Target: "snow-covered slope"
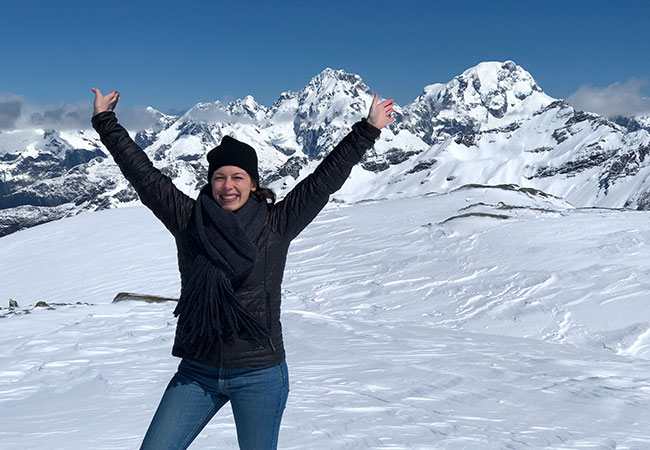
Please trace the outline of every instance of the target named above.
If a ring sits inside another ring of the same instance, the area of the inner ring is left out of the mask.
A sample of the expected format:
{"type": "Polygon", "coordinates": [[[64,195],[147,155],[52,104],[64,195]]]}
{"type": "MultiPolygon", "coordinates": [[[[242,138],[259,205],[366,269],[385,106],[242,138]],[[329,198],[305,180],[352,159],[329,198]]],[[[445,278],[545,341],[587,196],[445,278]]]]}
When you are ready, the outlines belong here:
{"type": "MultiPolygon", "coordinates": [[[[650,449],[648,398],[650,383],[650,308],[646,299],[650,284],[650,221],[646,211],[574,208],[562,200],[531,189],[474,186],[439,194],[330,206],[292,243],[283,286],[283,324],[292,387],[280,434],[280,449],[357,449],[650,449]]],[[[173,239],[146,209],[134,207],[83,214],[0,238],[0,282],[3,304],[0,332],[0,439],[3,449],[43,448],[54,449],[136,449],[178,360],[170,355],[175,323],[172,313],[175,304],[109,303],[119,290],[176,297],[179,287],[173,239]],[[9,297],[19,302],[21,308],[6,309],[9,297]],[[36,301],[66,304],[32,308],[36,301]]],[[[233,418],[228,407],[218,414],[191,448],[237,449],[233,418]]]]}
{"type": "MultiPolygon", "coordinates": [[[[567,102],[547,96],[528,72],[511,61],[481,63],[444,84],[425,86],[423,94],[405,107],[396,107],[396,121],[384,130],[374,148],[368,152],[339,199],[349,201],[417,195],[428,192],[446,192],[469,183],[490,184],[512,184],[539,189],[561,197],[578,206],[596,206],[650,209],[650,170],[647,156],[650,151],[650,135],[645,117],[609,120],[598,115],[574,110],[567,102]]],[[[349,130],[352,124],[366,115],[373,93],[360,76],[326,68],[298,92],[284,92],[269,109],[250,96],[230,103],[201,102],[179,117],[167,116],[150,108],[146,113],[157,119],[152,128],[132,133],[157,166],[189,195],[195,195],[206,180],[205,154],[227,134],[250,144],[258,150],[262,179],[282,196],[314,167],[349,130]]],[[[126,183],[109,156],[107,159],[93,131],[65,132],[34,130],[18,130],[0,134],[0,234],[34,224],[40,215],[45,220],[85,211],[137,204],[137,195],[126,183]]]]}

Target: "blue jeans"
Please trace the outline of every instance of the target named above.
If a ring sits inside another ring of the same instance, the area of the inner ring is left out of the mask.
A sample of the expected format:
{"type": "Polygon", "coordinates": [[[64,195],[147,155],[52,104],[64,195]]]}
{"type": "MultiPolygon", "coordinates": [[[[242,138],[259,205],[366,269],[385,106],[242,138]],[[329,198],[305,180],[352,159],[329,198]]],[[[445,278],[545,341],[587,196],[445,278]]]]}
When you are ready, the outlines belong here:
{"type": "Polygon", "coordinates": [[[169,450],[186,449],[221,407],[230,400],[236,426],[239,446],[241,450],[276,450],[281,419],[287,400],[289,389],[288,369],[285,362],[269,368],[218,369],[189,360],[183,359],[166,389],[161,401],[144,438],[141,449],[169,450]]]}

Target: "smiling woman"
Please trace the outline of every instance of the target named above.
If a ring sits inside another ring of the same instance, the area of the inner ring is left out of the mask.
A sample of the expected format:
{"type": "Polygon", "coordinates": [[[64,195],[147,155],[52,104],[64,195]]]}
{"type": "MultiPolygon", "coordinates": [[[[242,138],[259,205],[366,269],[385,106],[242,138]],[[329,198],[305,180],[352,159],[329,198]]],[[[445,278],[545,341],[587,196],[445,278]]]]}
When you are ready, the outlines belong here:
{"type": "Polygon", "coordinates": [[[289,244],[312,221],[349,176],[352,169],[379,136],[381,129],[394,120],[392,99],[380,103],[375,95],[367,118],[356,123],[349,134],[337,145],[312,173],[276,204],[272,191],[259,187],[258,158],[252,147],[229,136],[208,153],[208,178],[197,199],[191,199],[175,187],[172,181],[158,170],[118,123],[113,111],[120,97],[117,91],[104,95],[95,88],[95,113],[92,119],[93,125],[128,181],[133,185],[143,204],[149,207],[175,237],[181,278],[181,296],[174,312],[178,320],[172,354],[183,359],[167,387],[142,444],[143,449],[186,449],[224,403],[231,402],[240,450],[276,450],[281,420],[290,388],[280,320],[281,286],[289,244]]]}
{"type": "Polygon", "coordinates": [[[214,200],[224,209],[230,211],[234,211],[240,208],[245,204],[252,192],[256,191],[256,184],[247,172],[234,165],[227,165],[219,168],[214,174],[211,179],[212,193],[214,200]]]}
{"type": "Polygon", "coordinates": [[[220,145],[211,150],[207,156],[209,164],[208,177],[212,187],[212,195],[215,201],[224,209],[231,211],[236,211],[244,205],[252,192],[256,191],[259,181],[258,164],[256,152],[252,147],[229,136],[224,136],[220,145]]]}

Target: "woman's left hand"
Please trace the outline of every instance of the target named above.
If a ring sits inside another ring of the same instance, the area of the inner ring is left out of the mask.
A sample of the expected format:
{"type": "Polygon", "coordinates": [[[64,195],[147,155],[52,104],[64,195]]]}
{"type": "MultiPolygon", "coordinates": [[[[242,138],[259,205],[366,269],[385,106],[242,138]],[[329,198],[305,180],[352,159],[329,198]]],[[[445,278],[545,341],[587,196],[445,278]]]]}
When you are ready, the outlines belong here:
{"type": "Polygon", "coordinates": [[[100,90],[96,88],[92,88],[92,92],[95,94],[94,105],[94,109],[93,116],[106,111],[111,111],[115,108],[120,97],[120,93],[115,90],[105,95],[102,94],[100,90]]]}
{"type": "Polygon", "coordinates": [[[373,99],[367,119],[368,123],[381,130],[385,126],[393,122],[395,118],[390,116],[394,111],[394,99],[388,99],[378,104],[378,94],[375,94],[373,99]]]}

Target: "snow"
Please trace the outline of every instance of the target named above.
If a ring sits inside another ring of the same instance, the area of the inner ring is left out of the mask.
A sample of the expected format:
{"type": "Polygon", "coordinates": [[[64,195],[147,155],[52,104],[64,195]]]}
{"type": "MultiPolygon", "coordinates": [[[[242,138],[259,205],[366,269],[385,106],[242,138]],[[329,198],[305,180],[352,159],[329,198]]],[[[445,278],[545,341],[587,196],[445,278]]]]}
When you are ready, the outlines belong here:
{"type": "Polygon", "coordinates": [[[72,131],[55,131],[53,135],[48,138],[46,136],[47,130],[35,128],[33,129],[19,129],[0,132],[0,154],[11,153],[22,154],[23,157],[37,157],[41,151],[44,151],[49,139],[58,139],[63,144],[65,148],[70,148],[90,150],[96,149],[98,141],[95,136],[82,130],[72,131]]]}
{"type": "MultiPolygon", "coordinates": [[[[282,424],[279,449],[650,449],[649,412],[650,380],[650,308],[647,301],[650,269],[650,212],[574,208],[564,200],[514,188],[466,187],[447,193],[330,206],[292,243],[283,283],[283,325],[292,390],[282,424]]],[[[15,298],[23,310],[39,300],[62,304],[20,315],[0,309],[0,401],[3,413],[0,434],[3,449],[43,448],[54,449],[136,449],[178,361],[170,355],[175,323],[172,304],[110,303],[117,292],[128,291],[177,297],[179,284],[173,238],[145,208],[133,207],[84,214],[0,237],[2,302],[15,298]]],[[[190,448],[237,449],[235,427],[228,406],[215,417],[190,448]]]]}
{"type": "Polygon", "coordinates": [[[42,138],[42,130],[39,134],[39,130],[12,130],[10,131],[4,130],[0,132],[0,154],[18,152],[24,149],[34,141],[42,138]]]}
{"type": "MultiPolygon", "coordinates": [[[[75,149],[79,149],[94,150],[98,148],[96,144],[96,133],[90,131],[78,130],[73,132],[71,131],[60,131],[59,134],[61,139],[68,143],[69,146],[75,149]]],[[[150,109],[153,111],[153,108],[150,109]]]]}

